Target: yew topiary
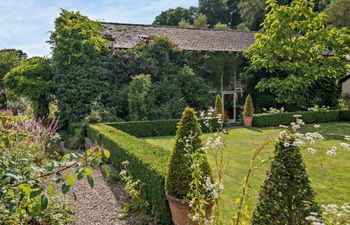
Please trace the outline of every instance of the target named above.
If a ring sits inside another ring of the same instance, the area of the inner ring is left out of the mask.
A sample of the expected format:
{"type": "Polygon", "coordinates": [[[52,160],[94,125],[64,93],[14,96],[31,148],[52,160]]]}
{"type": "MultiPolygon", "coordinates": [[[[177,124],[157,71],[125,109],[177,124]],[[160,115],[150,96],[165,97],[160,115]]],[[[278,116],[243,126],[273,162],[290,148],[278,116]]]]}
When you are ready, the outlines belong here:
{"type": "Polygon", "coordinates": [[[220,95],[216,95],[215,108],[215,112],[214,110],[215,115],[219,115],[224,116],[224,109],[221,97],[220,95]]]}
{"type": "MultiPolygon", "coordinates": [[[[200,137],[202,133],[201,126],[198,121],[195,111],[191,108],[187,107],[182,114],[182,118],[177,125],[176,142],[173,150],[171,154],[168,167],[168,171],[166,179],[166,190],[168,194],[179,199],[184,199],[189,192],[190,188],[190,183],[192,179],[191,174],[191,158],[188,154],[196,152],[201,151],[202,143],[200,137]],[[185,146],[190,143],[191,147],[185,146]],[[186,140],[191,140],[187,143],[186,140]]],[[[210,168],[207,159],[205,158],[202,165],[203,174],[206,174],[206,177],[212,177],[210,168]]],[[[203,184],[205,182],[203,176],[203,184]]]]}
{"type": "Polygon", "coordinates": [[[298,148],[293,146],[285,147],[285,142],[281,141],[275,145],[275,155],[268,172],[267,177],[261,189],[257,206],[252,219],[252,225],[265,225],[269,224],[280,225],[310,225],[311,223],[305,218],[315,213],[320,216],[320,209],[315,200],[315,195],[313,190],[310,185],[301,154],[298,148]]]}
{"type": "Polygon", "coordinates": [[[252,99],[250,95],[249,94],[246,98],[244,108],[243,115],[247,117],[252,117],[254,112],[253,104],[252,99]]]}

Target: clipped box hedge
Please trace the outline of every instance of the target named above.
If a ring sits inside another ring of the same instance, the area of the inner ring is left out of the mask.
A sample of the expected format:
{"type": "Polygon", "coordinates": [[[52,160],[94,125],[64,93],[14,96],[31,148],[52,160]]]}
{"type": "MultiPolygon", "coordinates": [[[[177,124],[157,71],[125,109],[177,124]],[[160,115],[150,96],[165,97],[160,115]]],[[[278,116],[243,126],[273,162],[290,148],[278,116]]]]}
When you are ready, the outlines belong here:
{"type": "Polygon", "coordinates": [[[174,119],[170,120],[165,120],[143,121],[133,121],[125,122],[105,123],[108,125],[132,135],[136,136],[137,137],[142,137],[163,136],[167,136],[174,135],[176,132],[176,126],[179,120],[177,119],[174,119]]]}
{"type": "MultiPolygon", "coordinates": [[[[120,122],[106,123],[106,124],[119,130],[123,131],[136,137],[146,137],[165,136],[176,135],[176,126],[180,119],[173,119],[171,120],[165,120],[143,121],[138,121],[120,122]]],[[[208,128],[204,124],[204,119],[198,119],[202,127],[202,132],[208,132],[208,128]]],[[[216,119],[212,119],[211,122],[213,129],[219,126],[216,119]]]]}
{"type": "Polygon", "coordinates": [[[339,111],[339,121],[350,121],[350,111],[348,110],[341,110],[343,111],[339,111]]]}
{"type": "Polygon", "coordinates": [[[333,122],[341,120],[341,119],[348,120],[350,119],[350,115],[348,111],[341,113],[343,111],[334,110],[329,111],[311,112],[310,111],[298,112],[276,113],[271,114],[271,113],[258,114],[254,115],[253,122],[253,127],[275,127],[281,125],[289,125],[290,123],[295,121],[294,115],[302,115],[302,120],[306,123],[318,123],[333,122]]]}
{"type": "Polygon", "coordinates": [[[154,217],[157,222],[165,225],[172,224],[170,210],[165,195],[164,190],[167,163],[170,152],[163,148],[153,145],[108,125],[104,124],[93,124],[87,126],[87,133],[90,138],[107,149],[111,152],[111,161],[116,169],[121,168],[121,163],[126,160],[129,161],[129,170],[134,179],[142,181],[143,187],[142,192],[146,194],[148,200],[151,206],[154,217]]]}

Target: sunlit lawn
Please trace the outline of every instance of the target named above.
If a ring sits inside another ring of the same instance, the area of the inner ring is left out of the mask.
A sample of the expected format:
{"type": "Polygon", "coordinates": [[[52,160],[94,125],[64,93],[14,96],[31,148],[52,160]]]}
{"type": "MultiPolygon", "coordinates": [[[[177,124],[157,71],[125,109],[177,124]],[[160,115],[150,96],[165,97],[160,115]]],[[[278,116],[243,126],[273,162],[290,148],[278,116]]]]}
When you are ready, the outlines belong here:
{"type": "MultiPolygon", "coordinates": [[[[342,123],[332,123],[322,124],[318,131],[327,139],[324,141],[319,141],[313,146],[318,148],[316,155],[311,155],[305,150],[303,150],[304,159],[311,182],[312,186],[317,194],[317,200],[320,204],[333,203],[342,204],[350,201],[350,152],[345,150],[340,149],[339,144],[344,141],[344,135],[350,135],[350,123],[342,123]],[[333,145],[338,147],[337,155],[334,157],[329,157],[325,152],[333,145]]],[[[229,130],[229,134],[225,138],[225,157],[229,162],[223,177],[225,188],[222,197],[221,206],[222,204],[222,212],[224,216],[224,224],[229,224],[229,219],[233,215],[235,207],[235,199],[240,196],[243,179],[248,169],[248,163],[251,157],[251,151],[264,143],[275,139],[279,133],[279,129],[262,128],[264,129],[253,129],[237,128],[229,130]]],[[[253,210],[257,199],[259,188],[265,176],[268,164],[255,172],[251,178],[250,183],[252,188],[249,203],[251,210],[253,210]]],[[[172,149],[174,144],[174,137],[170,136],[166,137],[162,137],[146,138],[145,140],[153,144],[161,146],[165,148],[172,149]]],[[[262,159],[266,159],[273,154],[273,144],[270,142],[262,152],[257,163],[262,159]]],[[[215,152],[209,152],[208,156],[213,169],[215,171],[215,152]]],[[[306,125],[301,130],[302,132],[309,131],[317,131],[310,125],[306,125]]],[[[205,134],[204,139],[210,134],[205,134]]]]}

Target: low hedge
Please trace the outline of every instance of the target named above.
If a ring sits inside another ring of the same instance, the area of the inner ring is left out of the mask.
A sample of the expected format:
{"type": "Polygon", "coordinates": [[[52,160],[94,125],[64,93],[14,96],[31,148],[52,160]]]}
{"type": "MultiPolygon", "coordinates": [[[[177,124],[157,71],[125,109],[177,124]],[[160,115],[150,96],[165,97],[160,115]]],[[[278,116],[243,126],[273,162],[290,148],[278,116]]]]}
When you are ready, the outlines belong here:
{"type": "Polygon", "coordinates": [[[258,127],[275,127],[281,125],[289,125],[290,123],[295,121],[294,115],[302,115],[302,120],[306,123],[318,123],[333,122],[341,120],[342,118],[348,120],[350,119],[350,115],[349,111],[345,112],[334,110],[329,111],[325,111],[313,112],[308,111],[306,112],[298,112],[276,113],[272,114],[270,113],[258,114],[254,115],[253,122],[253,126],[258,127]]]}
{"type": "Polygon", "coordinates": [[[125,122],[105,123],[108,125],[132,135],[139,137],[163,136],[167,136],[174,135],[176,132],[176,124],[177,124],[179,120],[177,119],[173,119],[171,120],[166,120],[144,121],[135,121],[125,122]]]}
{"type": "Polygon", "coordinates": [[[150,204],[156,221],[165,225],[172,224],[170,210],[165,196],[164,189],[167,164],[170,153],[168,150],[148,143],[144,141],[108,125],[104,124],[93,124],[87,126],[87,133],[90,138],[104,147],[111,152],[111,161],[116,168],[121,168],[121,163],[127,159],[130,163],[128,168],[131,174],[136,180],[140,180],[143,184],[143,188],[142,192],[145,193],[150,204]]]}
{"type": "MultiPolygon", "coordinates": [[[[108,125],[132,135],[136,137],[146,137],[165,136],[176,135],[176,126],[180,119],[173,119],[171,120],[165,120],[143,121],[137,121],[121,122],[105,123],[108,125]]],[[[202,132],[208,132],[208,128],[204,124],[204,120],[200,119],[199,121],[202,127],[202,132]]],[[[214,130],[216,128],[220,125],[217,123],[217,119],[212,119],[212,126],[214,130]]]]}
{"type": "Polygon", "coordinates": [[[350,111],[348,110],[341,110],[343,111],[339,111],[339,121],[350,121],[350,111]]]}

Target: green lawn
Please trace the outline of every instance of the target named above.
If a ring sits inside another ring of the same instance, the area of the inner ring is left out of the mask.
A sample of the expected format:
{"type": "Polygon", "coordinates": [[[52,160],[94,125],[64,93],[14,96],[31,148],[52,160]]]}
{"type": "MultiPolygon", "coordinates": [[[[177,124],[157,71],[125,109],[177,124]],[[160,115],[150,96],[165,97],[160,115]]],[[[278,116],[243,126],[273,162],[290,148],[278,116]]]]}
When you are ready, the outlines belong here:
{"type": "MultiPolygon", "coordinates": [[[[338,147],[340,142],[344,141],[344,135],[350,135],[350,123],[332,123],[322,124],[318,131],[327,139],[324,141],[319,141],[313,146],[318,148],[316,155],[311,155],[303,149],[304,159],[311,182],[311,184],[317,194],[317,201],[322,204],[331,203],[343,204],[350,201],[350,152],[339,148],[336,156],[332,158],[327,156],[326,152],[330,146],[334,145],[338,147]]],[[[236,198],[240,196],[241,188],[244,176],[248,168],[248,163],[251,157],[251,151],[265,142],[270,140],[274,140],[278,134],[280,130],[267,128],[257,129],[253,129],[238,128],[229,130],[229,134],[225,138],[225,157],[230,160],[223,177],[225,188],[222,197],[221,206],[222,204],[222,212],[224,216],[224,224],[229,224],[229,219],[234,212],[235,205],[234,202],[236,198]]],[[[251,178],[250,183],[252,190],[249,204],[253,210],[257,199],[259,188],[265,176],[268,165],[255,172],[251,178]]],[[[172,149],[174,142],[174,137],[173,136],[162,137],[144,138],[148,142],[161,146],[165,148],[172,149]]],[[[261,159],[268,158],[273,152],[273,145],[269,144],[260,155],[261,159]]],[[[209,152],[208,156],[213,169],[215,172],[215,167],[214,152],[209,152]]],[[[300,132],[313,131],[317,130],[310,125],[305,125],[300,132]]],[[[203,140],[210,135],[205,134],[203,140]]]]}

